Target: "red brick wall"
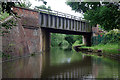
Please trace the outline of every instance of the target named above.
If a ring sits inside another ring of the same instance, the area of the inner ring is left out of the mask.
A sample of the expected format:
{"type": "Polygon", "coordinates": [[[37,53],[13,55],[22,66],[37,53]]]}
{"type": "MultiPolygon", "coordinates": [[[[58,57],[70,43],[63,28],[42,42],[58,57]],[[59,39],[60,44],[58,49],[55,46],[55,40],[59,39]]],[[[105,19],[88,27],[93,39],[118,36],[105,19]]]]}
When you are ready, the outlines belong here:
{"type": "Polygon", "coordinates": [[[21,16],[22,24],[22,25],[26,25],[30,27],[38,27],[39,26],[38,21],[39,21],[38,18],[38,14],[39,16],[38,12],[33,10],[27,9],[16,7],[12,9],[14,10],[13,11],[17,13],[20,18],[21,16]]]}
{"type": "Polygon", "coordinates": [[[17,19],[17,26],[14,26],[10,31],[10,33],[9,33],[4,36],[3,37],[3,51],[6,56],[3,57],[3,60],[12,59],[18,57],[25,56],[35,52],[39,52],[41,51],[40,44],[40,37],[41,29],[39,28],[38,19],[38,12],[26,9],[20,8],[16,8],[18,7],[14,8],[13,7],[13,11],[18,13],[18,16],[21,17],[17,19]]]}

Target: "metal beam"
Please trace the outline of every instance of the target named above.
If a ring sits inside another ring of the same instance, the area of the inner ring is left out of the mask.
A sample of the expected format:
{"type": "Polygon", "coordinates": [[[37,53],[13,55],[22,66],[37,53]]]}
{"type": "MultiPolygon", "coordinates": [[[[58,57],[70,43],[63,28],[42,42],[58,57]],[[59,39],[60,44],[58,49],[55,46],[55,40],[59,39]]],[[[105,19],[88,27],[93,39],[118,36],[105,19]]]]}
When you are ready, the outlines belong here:
{"type": "Polygon", "coordinates": [[[71,18],[71,19],[66,16],[65,17],[57,16],[52,14],[40,13],[40,15],[39,19],[40,17],[39,21],[40,27],[45,27],[58,29],[63,30],[77,31],[82,32],[92,32],[92,28],[91,30],[92,27],[89,25],[90,24],[86,22],[81,20],[77,20],[73,15],[71,18]]]}

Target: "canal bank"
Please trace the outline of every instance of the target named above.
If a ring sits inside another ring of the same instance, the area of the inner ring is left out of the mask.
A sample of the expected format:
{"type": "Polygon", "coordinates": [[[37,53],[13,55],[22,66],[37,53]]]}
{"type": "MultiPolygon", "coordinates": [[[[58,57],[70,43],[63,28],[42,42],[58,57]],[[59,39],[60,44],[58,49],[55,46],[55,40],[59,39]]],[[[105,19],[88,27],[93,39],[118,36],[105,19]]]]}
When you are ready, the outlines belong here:
{"type": "Polygon", "coordinates": [[[93,46],[89,47],[83,46],[78,45],[80,46],[74,46],[73,48],[75,51],[84,53],[89,55],[93,55],[105,57],[116,60],[120,61],[120,55],[119,51],[120,53],[119,49],[119,45],[117,44],[108,44],[104,45],[100,44],[100,45],[93,46]]]}

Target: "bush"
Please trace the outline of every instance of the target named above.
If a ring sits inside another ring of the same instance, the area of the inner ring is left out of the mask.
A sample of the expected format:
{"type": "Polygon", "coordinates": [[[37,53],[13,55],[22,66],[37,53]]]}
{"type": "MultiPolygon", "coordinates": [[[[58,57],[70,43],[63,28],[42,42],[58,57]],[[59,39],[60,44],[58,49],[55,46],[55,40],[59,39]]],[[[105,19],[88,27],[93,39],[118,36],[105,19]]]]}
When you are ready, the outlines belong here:
{"type": "Polygon", "coordinates": [[[105,44],[108,43],[118,43],[119,42],[120,34],[120,30],[116,29],[114,29],[108,32],[104,35],[104,40],[101,42],[105,44]]]}

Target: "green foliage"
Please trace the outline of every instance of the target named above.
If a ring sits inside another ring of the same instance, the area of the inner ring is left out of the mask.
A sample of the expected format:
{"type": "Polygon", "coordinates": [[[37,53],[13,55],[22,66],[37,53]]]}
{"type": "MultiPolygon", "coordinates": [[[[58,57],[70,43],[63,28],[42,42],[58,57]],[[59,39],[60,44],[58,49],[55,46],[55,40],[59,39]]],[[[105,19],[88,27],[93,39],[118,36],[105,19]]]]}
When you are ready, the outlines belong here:
{"type": "Polygon", "coordinates": [[[73,8],[71,9],[74,10],[78,12],[84,12],[84,19],[85,19],[92,25],[100,24],[101,25],[103,29],[108,30],[116,29],[120,29],[120,17],[119,13],[120,15],[119,7],[118,3],[110,3],[106,2],[102,3],[105,5],[101,5],[100,2],[80,2],[82,3],[76,2],[67,2],[67,6],[68,5],[73,8]]]}
{"type": "Polygon", "coordinates": [[[25,0],[24,2],[17,4],[14,5],[16,6],[26,8],[30,8],[32,4],[31,4],[29,0],[26,4],[25,0]]]}
{"type": "Polygon", "coordinates": [[[103,50],[103,53],[108,53],[115,54],[120,53],[118,51],[119,47],[118,49],[119,45],[118,47],[119,44],[118,44],[120,41],[120,30],[116,29],[114,29],[106,33],[103,37],[103,39],[100,44],[96,45],[95,45],[91,47],[90,48],[98,50],[99,49],[103,50]]]}
{"type": "MultiPolygon", "coordinates": [[[[32,5],[29,0],[23,0],[23,3],[22,1],[20,2],[0,2],[1,6],[0,10],[4,13],[5,12],[9,13],[11,16],[11,14],[15,14],[15,15],[17,14],[13,12],[11,8],[15,6],[23,7],[26,8],[30,8],[31,4],[32,5]]],[[[36,0],[38,1],[42,1],[44,5],[45,4],[46,6],[47,2],[44,0],[36,0]]]]}
{"type": "Polygon", "coordinates": [[[28,8],[32,5],[31,4],[29,1],[27,4],[24,2],[20,4],[19,2],[20,5],[16,4],[18,3],[10,2],[0,2],[1,6],[0,4],[0,21],[4,23],[0,24],[1,25],[0,28],[0,35],[6,35],[4,34],[9,33],[9,30],[12,29],[13,26],[16,26],[16,22],[15,19],[12,18],[12,19],[6,22],[4,22],[5,19],[11,15],[14,16],[14,14],[17,18],[17,14],[13,12],[11,8],[15,6],[19,6],[23,7],[28,8]]]}
{"type": "Polygon", "coordinates": [[[0,2],[1,6],[1,9],[3,13],[6,12],[10,14],[14,12],[10,9],[14,6],[15,6],[15,3],[13,2],[0,2]]]}
{"type": "Polygon", "coordinates": [[[77,40],[80,45],[82,42],[82,36],[80,35],[74,35],[74,40],[75,38],[76,42],[77,40]]]}
{"type": "Polygon", "coordinates": [[[74,44],[72,43],[76,43],[74,42],[78,41],[78,43],[82,43],[82,36],[80,35],[66,35],[65,40],[68,41],[69,44],[72,45],[74,44]]]}
{"type": "Polygon", "coordinates": [[[66,42],[67,40],[68,42],[72,47],[72,45],[75,41],[74,36],[72,35],[67,35],[65,38],[66,42]]]}
{"type": "Polygon", "coordinates": [[[108,43],[118,43],[120,40],[119,41],[120,37],[120,30],[116,29],[114,29],[110,31],[105,34],[104,38],[105,39],[101,42],[105,44],[108,43]]]}
{"type": "Polygon", "coordinates": [[[59,46],[60,47],[64,45],[65,46],[69,45],[68,44],[64,39],[66,35],[64,34],[51,33],[51,46],[54,47],[58,47],[59,46]],[[65,44],[66,45],[63,44],[64,42],[65,44]]]}
{"type": "Polygon", "coordinates": [[[71,46],[77,46],[82,44],[78,41],[74,41],[76,42],[71,46]]]}
{"type": "Polygon", "coordinates": [[[46,7],[45,5],[40,5],[42,6],[35,6],[35,8],[33,8],[39,10],[40,9],[51,10],[51,7],[50,6],[46,7]]]}
{"type": "Polygon", "coordinates": [[[118,54],[118,44],[116,43],[106,43],[108,44],[103,44],[95,45],[91,47],[82,47],[85,48],[90,48],[96,50],[102,50],[104,52],[102,53],[111,54],[118,54]]]}
{"type": "MultiPolygon", "coordinates": [[[[76,2],[71,2],[67,1],[66,4],[68,5],[73,9],[71,10],[75,10],[77,12],[84,12],[84,13],[89,10],[94,9],[96,9],[96,7],[100,7],[101,6],[99,2],[80,2],[82,3],[76,2]],[[94,6],[93,7],[93,5],[94,5],[94,6]]],[[[105,4],[107,4],[106,2],[105,4]]]]}
{"type": "Polygon", "coordinates": [[[114,30],[111,30],[103,35],[102,34],[102,38],[100,35],[93,37],[92,38],[92,45],[104,44],[111,43],[119,43],[120,41],[120,30],[116,29],[112,29],[114,30]]]}
{"type": "Polygon", "coordinates": [[[120,14],[119,16],[120,12],[120,11],[118,11],[115,5],[110,6],[112,7],[104,6],[100,7],[94,10],[90,10],[88,11],[84,14],[84,18],[89,21],[92,25],[96,25],[97,24],[101,25],[101,27],[105,30],[119,29],[120,28],[119,25],[120,27],[119,21],[120,23],[120,14]]]}
{"type": "Polygon", "coordinates": [[[72,49],[72,45],[77,41],[78,43],[82,43],[82,36],[78,35],[71,35],[61,34],[51,33],[51,47],[56,47],[67,48],[72,49]]]}
{"type": "Polygon", "coordinates": [[[2,21],[8,17],[9,15],[7,12],[3,13],[2,11],[0,14],[0,21],[2,21]]]}
{"type": "Polygon", "coordinates": [[[8,59],[12,58],[11,57],[11,55],[7,53],[8,54],[6,54],[1,51],[0,52],[0,58],[4,57],[8,59]]]}
{"type": "Polygon", "coordinates": [[[15,27],[17,22],[13,19],[12,19],[8,21],[7,22],[2,24],[2,26],[0,26],[0,33],[3,37],[7,32],[8,34],[10,32],[10,28],[11,30],[14,25],[15,27]]]}

